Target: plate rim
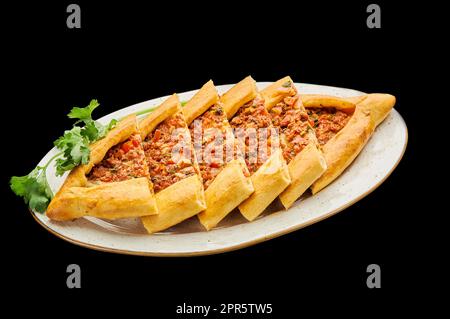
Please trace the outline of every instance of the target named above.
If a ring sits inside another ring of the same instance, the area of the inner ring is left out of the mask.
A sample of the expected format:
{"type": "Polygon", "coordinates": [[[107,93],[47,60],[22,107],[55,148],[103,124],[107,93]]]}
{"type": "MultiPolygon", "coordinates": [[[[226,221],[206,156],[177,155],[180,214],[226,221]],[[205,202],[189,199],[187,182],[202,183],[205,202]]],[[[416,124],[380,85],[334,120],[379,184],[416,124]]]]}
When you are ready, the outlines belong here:
{"type": "MultiPolygon", "coordinates": [[[[222,247],[198,251],[180,252],[158,252],[138,251],[126,249],[112,248],[102,246],[95,244],[91,244],[77,240],[61,234],[50,227],[37,217],[36,213],[28,208],[29,212],[35,221],[50,233],[55,236],[62,239],[67,242],[81,247],[103,252],[125,255],[152,257],[189,257],[213,255],[237,250],[252,246],[284,235],[293,232],[311,225],[331,217],[351,206],[366,197],[374,191],[387,180],[400,163],[406,151],[409,140],[409,135],[408,128],[401,114],[393,108],[396,112],[404,126],[405,130],[405,140],[402,151],[395,163],[386,175],[371,188],[351,201],[340,207],[325,214],[311,219],[306,222],[288,227],[272,233],[266,236],[261,236],[248,241],[222,247]]],[[[367,93],[352,89],[340,87],[316,84],[302,83],[296,83],[299,85],[313,85],[332,88],[352,90],[365,94],[367,93]]],[[[198,90],[190,90],[182,93],[189,93],[198,90]]],[[[220,86],[233,85],[231,84],[217,85],[220,86]]],[[[264,84],[267,81],[259,81],[264,84]]],[[[165,98],[163,97],[158,97],[154,99],[165,98]]],[[[113,113],[120,110],[116,110],[113,113]]]]}

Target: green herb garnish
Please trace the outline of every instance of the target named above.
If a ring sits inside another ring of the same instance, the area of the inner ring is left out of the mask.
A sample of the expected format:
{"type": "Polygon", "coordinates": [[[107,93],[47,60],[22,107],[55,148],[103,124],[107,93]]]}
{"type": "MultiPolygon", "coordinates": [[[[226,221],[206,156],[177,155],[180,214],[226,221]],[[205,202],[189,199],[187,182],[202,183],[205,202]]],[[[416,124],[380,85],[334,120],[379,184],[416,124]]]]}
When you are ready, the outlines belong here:
{"type": "Polygon", "coordinates": [[[41,213],[45,211],[49,203],[53,196],[53,194],[48,184],[45,173],[47,165],[43,167],[38,166],[31,172],[27,175],[23,176],[13,176],[10,181],[10,186],[13,192],[18,196],[23,197],[24,201],[31,209],[41,213]]]}
{"type": "Polygon", "coordinates": [[[89,162],[90,152],[89,145],[94,142],[104,137],[110,129],[114,127],[117,121],[113,119],[107,126],[105,126],[98,122],[93,120],[91,116],[93,110],[99,106],[98,100],[92,100],[89,105],[83,108],[73,107],[67,117],[78,120],[74,125],[83,122],[85,127],[75,126],[70,130],[65,131],[63,136],[57,139],[54,144],[57,148],[63,151],[64,157],[56,160],[56,175],[61,176],[64,172],[72,169],[81,164],[86,164],[89,162]]]}
{"type": "Polygon", "coordinates": [[[75,107],[69,112],[68,117],[77,120],[72,129],[65,131],[63,136],[59,137],[53,144],[62,151],[55,155],[43,166],[38,166],[27,175],[23,176],[13,176],[10,180],[10,188],[16,195],[22,197],[32,210],[42,213],[45,211],[53,195],[46,178],[46,171],[50,163],[56,158],[56,175],[61,176],[66,172],[81,164],[85,164],[89,162],[90,154],[90,144],[102,138],[116,125],[117,121],[113,120],[105,126],[98,122],[93,120],[91,116],[93,110],[99,106],[98,100],[92,100],[88,106],[83,108],[75,107]],[[75,126],[82,122],[85,126],[75,126]]]}

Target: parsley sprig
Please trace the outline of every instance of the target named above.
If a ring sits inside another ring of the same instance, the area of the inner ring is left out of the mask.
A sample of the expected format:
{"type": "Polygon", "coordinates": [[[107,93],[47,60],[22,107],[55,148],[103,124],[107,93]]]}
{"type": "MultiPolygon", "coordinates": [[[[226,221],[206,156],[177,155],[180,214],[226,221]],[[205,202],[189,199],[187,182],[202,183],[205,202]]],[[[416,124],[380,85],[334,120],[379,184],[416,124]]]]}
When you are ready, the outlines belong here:
{"type": "Polygon", "coordinates": [[[73,107],[67,117],[77,120],[71,130],[66,130],[63,135],[56,140],[54,144],[61,152],[55,155],[43,166],[38,166],[27,175],[23,176],[13,176],[10,180],[10,188],[16,195],[22,197],[32,210],[42,213],[45,211],[53,196],[46,177],[46,171],[51,162],[56,158],[55,168],[57,176],[62,176],[66,172],[81,164],[88,164],[90,156],[90,144],[102,138],[116,125],[117,121],[114,119],[106,126],[92,119],[92,111],[100,105],[97,100],[92,100],[85,108],[73,107]],[[83,126],[76,125],[83,122],[83,126]]]}
{"type": "Polygon", "coordinates": [[[111,128],[114,127],[117,121],[113,119],[107,126],[105,126],[98,122],[93,120],[91,116],[93,110],[99,106],[98,100],[92,100],[89,105],[83,108],[75,107],[69,112],[68,117],[77,120],[72,129],[64,132],[64,135],[57,139],[54,144],[57,148],[63,151],[64,157],[56,159],[56,175],[61,176],[64,172],[72,169],[81,164],[87,164],[89,161],[90,150],[88,145],[104,137],[111,128]],[[75,126],[80,123],[84,123],[84,127],[75,126]]]}
{"type": "Polygon", "coordinates": [[[23,176],[13,176],[10,181],[10,186],[13,192],[18,196],[23,197],[24,201],[31,209],[41,213],[45,211],[49,203],[53,196],[53,194],[46,178],[46,170],[53,159],[62,154],[63,153],[58,153],[48,161],[45,166],[38,166],[27,175],[23,176]]]}

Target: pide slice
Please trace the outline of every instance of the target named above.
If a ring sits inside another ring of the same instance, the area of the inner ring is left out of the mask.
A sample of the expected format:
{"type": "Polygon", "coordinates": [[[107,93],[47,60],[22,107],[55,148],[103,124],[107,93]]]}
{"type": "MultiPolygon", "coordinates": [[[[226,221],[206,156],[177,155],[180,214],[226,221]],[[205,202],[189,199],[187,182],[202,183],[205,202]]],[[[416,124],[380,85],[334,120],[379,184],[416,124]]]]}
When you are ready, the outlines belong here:
{"type": "Polygon", "coordinates": [[[395,97],[388,94],[369,94],[348,98],[342,98],[330,96],[316,95],[302,95],[301,98],[310,118],[312,119],[315,132],[322,149],[328,167],[326,171],[311,187],[312,193],[314,194],[320,191],[334,180],[350,165],[360,152],[372,135],[375,129],[387,116],[395,104],[395,97]]]}
{"type": "Polygon", "coordinates": [[[148,177],[148,169],[141,143],[141,138],[138,129],[135,115],[130,115],[118,123],[116,127],[108,133],[106,137],[91,145],[90,160],[88,164],[78,166],[71,171],[61,188],[50,203],[46,213],[49,218],[62,221],[69,220],[85,216],[92,216],[109,219],[136,217],[157,214],[156,202],[153,191],[153,186],[148,177]]]}
{"type": "Polygon", "coordinates": [[[150,177],[154,186],[159,215],[146,216],[142,218],[143,224],[149,233],[161,231],[179,223],[197,214],[206,208],[205,198],[201,178],[199,174],[199,169],[192,146],[189,131],[187,127],[178,96],[174,94],[165,101],[152,113],[140,122],[140,129],[143,142],[143,147],[148,164],[150,177]]]}
{"type": "Polygon", "coordinates": [[[308,115],[304,107],[291,78],[288,76],[274,83],[261,91],[261,95],[265,99],[267,108],[271,117],[273,126],[279,130],[282,153],[288,165],[289,172],[291,179],[291,183],[279,196],[281,202],[286,209],[290,207],[326,170],[326,162],[317,140],[308,115]]]}
{"type": "Polygon", "coordinates": [[[266,108],[264,100],[258,92],[256,86],[256,82],[249,76],[234,86],[220,98],[235,135],[244,147],[245,162],[251,175],[252,184],[255,190],[250,197],[239,205],[239,210],[245,218],[251,221],[261,214],[269,205],[291,182],[287,165],[280,148],[277,130],[273,127],[271,117],[266,108]]]}
{"type": "Polygon", "coordinates": [[[207,208],[198,215],[201,224],[208,230],[212,229],[229,213],[252,194],[254,190],[250,178],[250,174],[245,163],[240,145],[234,136],[216,89],[212,81],[208,81],[187,103],[183,109],[187,123],[189,127],[203,182],[207,208]]]}

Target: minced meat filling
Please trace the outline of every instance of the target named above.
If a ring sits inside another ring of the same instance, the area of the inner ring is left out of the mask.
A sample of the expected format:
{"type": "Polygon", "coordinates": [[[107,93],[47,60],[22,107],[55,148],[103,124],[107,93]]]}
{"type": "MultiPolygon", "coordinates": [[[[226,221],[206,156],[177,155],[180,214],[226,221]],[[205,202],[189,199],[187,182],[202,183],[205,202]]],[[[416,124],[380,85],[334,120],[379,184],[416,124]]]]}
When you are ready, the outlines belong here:
{"type": "Polygon", "coordinates": [[[271,130],[272,126],[271,117],[265,107],[264,99],[257,97],[240,108],[234,117],[230,122],[230,125],[235,129],[243,129],[246,134],[244,137],[244,151],[246,164],[251,174],[257,171],[262,164],[271,156],[271,130]],[[252,129],[256,129],[256,137],[258,142],[257,147],[251,147],[250,142],[249,133],[248,129],[252,129]],[[262,133],[266,134],[263,139],[262,133]],[[259,129],[268,129],[264,131],[259,129]]]}
{"type": "MultiPolygon", "coordinates": [[[[194,121],[190,125],[191,136],[199,163],[199,167],[205,191],[215,178],[222,170],[228,161],[239,156],[242,156],[241,151],[236,143],[225,113],[221,105],[219,103],[212,106],[194,121]],[[195,126],[201,124],[202,133],[200,137],[195,137],[195,126]],[[217,147],[221,147],[222,154],[216,154],[217,147]],[[232,150],[232,156],[228,157],[228,149],[232,150]],[[195,139],[201,138],[201,144],[195,139]],[[219,141],[222,141],[220,145],[215,144],[219,141]],[[220,137],[216,136],[220,133],[220,137]]],[[[243,166],[243,172],[245,176],[249,176],[248,170],[243,166]]]]}
{"type": "Polygon", "coordinates": [[[334,108],[308,108],[307,112],[309,116],[312,121],[316,136],[320,145],[324,145],[346,125],[351,117],[352,114],[337,110],[334,108]]]}
{"type": "Polygon", "coordinates": [[[272,118],[272,122],[275,127],[279,129],[280,133],[281,147],[283,151],[283,156],[288,164],[298,153],[300,153],[309,142],[308,130],[311,129],[311,123],[306,112],[301,107],[297,102],[299,97],[294,86],[290,87],[289,95],[287,96],[280,102],[271,108],[269,112],[272,118]]]}
{"type": "Polygon", "coordinates": [[[148,162],[151,180],[153,182],[155,192],[160,191],[181,180],[198,172],[193,164],[192,156],[193,156],[192,148],[189,137],[186,141],[187,127],[182,113],[177,113],[159,124],[153,132],[149,134],[143,143],[143,147],[145,152],[145,156],[148,162]],[[184,145],[185,141],[190,149],[190,154],[183,154],[183,147],[180,148],[176,157],[172,152],[175,145],[184,145]]]}
{"type": "Polygon", "coordinates": [[[124,142],[112,147],[107,153],[102,161],[93,167],[87,177],[90,182],[117,182],[140,177],[148,177],[148,168],[143,149],[142,148],[140,135],[137,132],[124,142]]]}

